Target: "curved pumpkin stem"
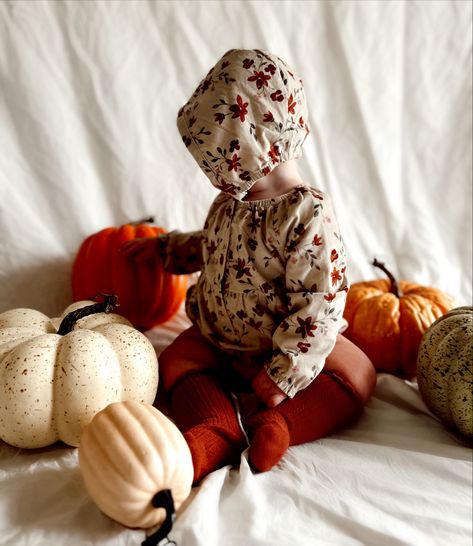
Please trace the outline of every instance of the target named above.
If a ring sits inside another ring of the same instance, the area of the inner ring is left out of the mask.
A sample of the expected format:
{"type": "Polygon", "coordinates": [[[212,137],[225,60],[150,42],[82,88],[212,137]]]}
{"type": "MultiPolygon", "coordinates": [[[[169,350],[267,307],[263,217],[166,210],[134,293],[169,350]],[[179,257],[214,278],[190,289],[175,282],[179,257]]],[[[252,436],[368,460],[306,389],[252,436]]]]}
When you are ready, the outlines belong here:
{"type": "Polygon", "coordinates": [[[129,222],[129,225],[133,226],[137,226],[141,224],[152,223],[156,222],[155,221],[155,219],[153,216],[149,216],[151,217],[144,218],[140,220],[132,222],[129,222]]]}
{"type": "Polygon", "coordinates": [[[399,298],[403,295],[398,285],[397,281],[390,271],[387,269],[384,263],[380,262],[375,258],[373,262],[372,263],[373,266],[378,268],[382,270],[388,277],[391,282],[390,292],[394,294],[397,298],[399,298]]]}
{"type": "Polygon", "coordinates": [[[151,502],[153,507],[158,508],[164,508],[166,512],[166,517],[163,523],[159,529],[142,542],[142,546],[157,546],[165,537],[169,541],[165,544],[177,544],[173,541],[169,540],[168,536],[168,535],[172,528],[175,518],[175,508],[171,490],[166,489],[157,493],[153,498],[151,502]]]}
{"type": "Polygon", "coordinates": [[[108,313],[113,311],[118,305],[118,297],[114,295],[98,293],[93,299],[95,300],[100,296],[104,296],[104,301],[102,302],[83,307],[72,312],[66,315],[62,321],[57,332],[58,335],[66,335],[72,331],[77,321],[82,318],[90,315],[102,312],[108,313]]]}

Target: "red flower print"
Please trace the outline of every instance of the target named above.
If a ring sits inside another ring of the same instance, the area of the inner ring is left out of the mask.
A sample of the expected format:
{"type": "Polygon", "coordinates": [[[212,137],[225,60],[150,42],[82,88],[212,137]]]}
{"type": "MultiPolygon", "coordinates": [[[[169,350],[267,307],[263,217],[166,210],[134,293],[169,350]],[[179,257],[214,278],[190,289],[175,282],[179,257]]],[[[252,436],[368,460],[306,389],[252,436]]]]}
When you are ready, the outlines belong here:
{"type": "Polygon", "coordinates": [[[254,71],[253,76],[248,77],[248,81],[254,82],[255,80],[257,88],[260,89],[263,87],[267,87],[268,86],[268,82],[271,78],[272,77],[263,73],[265,72],[258,71],[254,71]]]}
{"type": "Polygon", "coordinates": [[[234,104],[230,107],[230,111],[233,112],[232,118],[237,118],[239,117],[241,122],[245,122],[245,117],[248,112],[247,108],[248,104],[248,102],[244,102],[241,96],[237,94],[236,100],[236,104],[234,104]]]}
{"type": "Polygon", "coordinates": [[[229,66],[230,64],[230,62],[228,61],[224,61],[221,66],[221,70],[222,70],[229,66]]]}
{"type": "Polygon", "coordinates": [[[225,118],[225,114],[221,113],[216,113],[215,116],[215,122],[217,122],[221,125],[225,118]]]}
{"type": "Polygon", "coordinates": [[[293,114],[295,114],[295,107],[297,104],[295,100],[294,102],[293,96],[292,94],[291,94],[288,100],[288,113],[293,114]]]}
{"type": "Polygon", "coordinates": [[[236,153],[235,153],[232,158],[233,159],[226,159],[226,163],[228,164],[228,171],[232,171],[233,170],[237,171],[239,166],[241,168],[240,159],[236,153]]]}
{"type": "Polygon", "coordinates": [[[265,176],[271,172],[271,169],[267,166],[262,169],[262,174],[265,176]]]}
{"type": "Polygon", "coordinates": [[[300,127],[304,127],[305,122],[302,116],[299,119],[299,123],[300,127]]]}
{"type": "Polygon", "coordinates": [[[332,249],[330,258],[331,262],[333,262],[337,260],[339,256],[336,250],[337,249],[332,249]]]}
{"type": "Polygon", "coordinates": [[[282,332],[287,332],[289,328],[289,323],[288,325],[287,321],[283,321],[282,323],[281,321],[280,327],[282,332]]]}
{"type": "Polygon", "coordinates": [[[340,271],[335,267],[331,273],[332,285],[334,285],[338,282],[336,281],[340,281],[342,278],[340,271]]]}
{"type": "Polygon", "coordinates": [[[239,258],[238,259],[237,264],[233,266],[233,269],[237,271],[236,279],[240,279],[245,275],[251,277],[251,272],[249,267],[243,259],[239,258]]]}
{"type": "Polygon", "coordinates": [[[265,294],[268,294],[271,290],[271,285],[267,282],[266,282],[261,285],[261,288],[265,294]]]}
{"type": "Polygon", "coordinates": [[[278,163],[280,155],[279,148],[277,145],[271,145],[271,147],[268,153],[269,156],[273,163],[278,163]]]}
{"type": "Polygon", "coordinates": [[[329,302],[333,301],[335,299],[336,295],[335,293],[329,293],[324,296],[324,299],[329,302]]]}
{"type": "Polygon", "coordinates": [[[243,319],[247,318],[247,314],[242,310],[240,310],[236,312],[237,317],[241,320],[245,320],[243,319]]]}
{"type": "Polygon", "coordinates": [[[212,82],[212,78],[207,78],[209,79],[204,80],[201,85],[200,88],[197,89],[197,92],[199,92],[202,94],[209,88],[212,82]]]}
{"type": "Polygon", "coordinates": [[[237,190],[234,185],[230,184],[224,180],[220,182],[219,183],[219,184],[215,186],[222,191],[231,195],[236,195],[237,191],[237,190]]]}
{"type": "Polygon", "coordinates": [[[216,251],[217,250],[217,246],[215,242],[216,241],[210,241],[212,242],[208,245],[207,246],[207,251],[209,255],[213,255],[216,251]]]}
{"type": "Polygon", "coordinates": [[[264,116],[263,121],[266,122],[272,122],[274,121],[274,117],[272,113],[269,110],[264,116]]]}
{"type": "Polygon", "coordinates": [[[248,325],[253,328],[259,330],[263,324],[262,321],[258,322],[255,321],[254,318],[250,318],[248,322],[248,325]]]}
{"type": "Polygon", "coordinates": [[[232,152],[236,150],[240,150],[240,146],[239,141],[238,139],[231,141],[229,147],[230,152],[232,152]]]}
{"type": "Polygon", "coordinates": [[[322,244],[322,238],[317,234],[316,234],[313,239],[312,244],[315,246],[321,246],[322,244]]]}
{"type": "Polygon", "coordinates": [[[311,345],[310,343],[300,342],[297,345],[298,349],[303,353],[307,353],[311,345]]]}
{"type": "Polygon", "coordinates": [[[257,304],[252,309],[252,311],[256,314],[261,317],[264,316],[265,313],[264,310],[261,306],[257,304]]]}
{"type": "Polygon", "coordinates": [[[300,326],[296,329],[296,333],[301,334],[301,337],[304,339],[308,337],[314,337],[313,331],[317,330],[317,325],[315,325],[311,316],[308,316],[305,320],[299,317],[296,318],[300,326]]]}
{"type": "Polygon", "coordinates": [[[270,95],[271,99],[276,102],[282,102],[284,99],[284,97],[281,91],[279,90],[277,90],[270,95]]]}
{"type": "Polygon", "coordinates": [[[239,178],[244,181],[249,181],[251,180],[251,176],[249,172],[247,171],[245,171],[239,175],[239,178]]]}
{"type": "Polygon", "coordinates": [[[245,69],[249,69],[254,63],[254,60],[253,60],[246,58],[243,62],[243,66],[245,69]]]}
{"type": "Polygon", "coordinates": [[[274,75],[276,71],[276,66],[272,63],[265,67],[265,71],[271,73],[269,74],[274,75]]]}
{"type": "Polygon", "coordinates": [[[196,120],[196,119],[193,115],[189,121],[189,128],[193,126],[195,124],[196,120]]]}

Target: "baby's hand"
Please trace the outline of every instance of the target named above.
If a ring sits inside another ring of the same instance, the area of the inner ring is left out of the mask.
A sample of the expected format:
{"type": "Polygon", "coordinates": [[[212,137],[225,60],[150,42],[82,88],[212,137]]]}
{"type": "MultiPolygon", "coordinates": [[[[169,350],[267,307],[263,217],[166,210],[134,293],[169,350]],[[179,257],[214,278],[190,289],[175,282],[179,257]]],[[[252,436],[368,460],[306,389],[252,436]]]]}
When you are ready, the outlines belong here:
{"type": "Polygon", "coordinates": [[[159,256],[158,238],[154,237],[147,238],[138,238],[127,241],[121,245],[120,250],[125,256],[128,259],[132,259],[140,261],[149,261],[157,259],[159,256]]]}
{"type": "Polygon", "coordinates": [[[269,407],[275,407],[288,397],[270,378],[265,370],[263,368],[252,382],[252,386],[257,396],[269,407]]]}

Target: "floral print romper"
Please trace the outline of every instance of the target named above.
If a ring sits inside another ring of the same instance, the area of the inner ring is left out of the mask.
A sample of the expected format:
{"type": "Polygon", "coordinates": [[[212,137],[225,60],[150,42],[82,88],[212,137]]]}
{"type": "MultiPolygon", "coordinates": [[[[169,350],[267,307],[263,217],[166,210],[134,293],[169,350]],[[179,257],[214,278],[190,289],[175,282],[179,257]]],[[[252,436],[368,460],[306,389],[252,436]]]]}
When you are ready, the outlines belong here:
{"type": "Polygon", "coordinates": [[[197,283],[188,290],[186,313],[205,338],[230,357],[230,361],[245,375],[244,367],[265,366],[267,373],[283,392],[291,397],[309,385],[322,370],[340,329],[348,285],[346,275],[346,255],[331,201],[326,194],[308,185],[302,185],[281,196],[259,201],[245,201],[244,197],[253,184],[281,163],[301,156],[301,147],[309,131],[302,82],[279,57],[261,50],[232,50],[227,52],[201,82],[188,102],[180,109],[177,122],[184,143],[205,174],[220,191],[211,207],[202,231],[188,234],[172,232],[158,241],[166,270],[178,273],[202,270],[197,283]]]}

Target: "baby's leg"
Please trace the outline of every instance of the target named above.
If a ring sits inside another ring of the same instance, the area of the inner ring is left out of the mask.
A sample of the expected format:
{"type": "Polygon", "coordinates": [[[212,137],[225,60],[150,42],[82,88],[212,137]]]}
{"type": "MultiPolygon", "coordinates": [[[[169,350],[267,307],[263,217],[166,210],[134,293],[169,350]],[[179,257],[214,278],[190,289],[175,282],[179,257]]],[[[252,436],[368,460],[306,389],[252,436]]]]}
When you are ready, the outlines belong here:
{"type": "Polygon", "coordinates": [[[231,398],[225,391],[219,379],[217,369],[225,364],[221,359],[225,357],[204,338],[196,327],[192,327],[179,336],[159,357],[160,371],[164,386],[169,396],[172,414],[177,425],[183,433],[192,454],[194,469],[194,484],[198,483],[209,473],[228,464],[237,463],[245,443],[231,398]]]}
{"type": "Polygon", "coordinates": [[[363,352],[340,334],[335,347],[327,359],[323,372],[305,389],[301,391],[292,399],[288,399],[275,408],[265,410],[255,415],[245,424],[251,441],[249,459],[254,468],[260,471],[267,471],[278,462],[290,445],[296,445],[322,438],[350,424],[360,415],[376,384],[376,373],[371,362],[363,352]]]}

